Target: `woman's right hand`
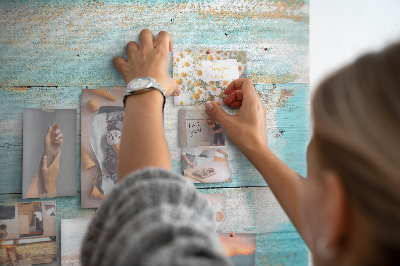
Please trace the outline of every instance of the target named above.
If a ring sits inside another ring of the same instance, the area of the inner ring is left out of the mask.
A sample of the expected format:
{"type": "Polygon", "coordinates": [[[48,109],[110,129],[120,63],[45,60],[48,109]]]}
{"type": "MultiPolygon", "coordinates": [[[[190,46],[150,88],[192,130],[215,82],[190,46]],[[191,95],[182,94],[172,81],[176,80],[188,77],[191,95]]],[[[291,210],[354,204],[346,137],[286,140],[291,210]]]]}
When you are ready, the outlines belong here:
{"type": "Polygon", "coordinates": [[[266,110],[254,87],[252,80],[248,78],[243,79],[237,79],[230,83],[225,90],[226,97],[224,103],[234,109],[240,108],[239,112],[235,115],[229,115],[217,104],[210,102],[206,104],[206,111],[221,124],[230,140],[235,143],[238,147],[246,156],[249,151],[250,153],[261,149],[259,148],[268,148],[266,129],[266,110]]]}

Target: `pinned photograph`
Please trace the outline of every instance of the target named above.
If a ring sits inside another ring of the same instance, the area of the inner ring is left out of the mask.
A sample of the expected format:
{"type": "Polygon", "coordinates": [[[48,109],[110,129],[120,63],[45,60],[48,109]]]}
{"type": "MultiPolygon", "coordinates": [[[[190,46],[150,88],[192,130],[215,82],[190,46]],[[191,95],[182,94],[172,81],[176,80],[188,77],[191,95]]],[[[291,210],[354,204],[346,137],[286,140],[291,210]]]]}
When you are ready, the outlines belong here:
{"type": "Polygon", "coordinates": [[[41,198],[52,197],[73,196],[77,195],[77,109],[34,109],[28,108],[23,110],[23,165],[22,196],[24,199],[29,198],[41,198]]]}
{"type": "Polygon", "coordinates": [[[225,229],[226,215],[226,195],[223,193],[206,193],[208,194],[204,194],[210,201],[215,212],[215,216],[217,224],[217,231],[220,231],[225,229]]]}
{"type": "Polygon", "coordinates": [[[230,258],[231,262],[236,266],[255,265],[255,260],[256,238],[256,234],[246,233],[230,233],[232,234],[221,233],[219,235],[221,243],[222,248],[226,256],[230,258]]]}
{"type": "Polygon", "coordinates": [[[246,52],[242,51],[217,51],[209,49],[202,50],[173,50],[173,74],[177,84],[181,86],[182,92],[178,96],[174,96],[174,105],[203,105],[208,101],[212,101],[223,106],[224,91],[228,84],[233,80],[247,77],[246,72],[246,52]]]}
{"type": "Polygon", "coordinates": [[[196,110],[181,109],[179,112],[179,147],[193,147],[216,146],[225,146],[225,132],[220,123],[210,116],[206,111],[202,110],[196,110]]]}
{"type": "Polygon", "coordinates": [[[118,160],[122,126],[124,115],[124,108],[122,103],[123,89],[114,90],[98,89],[82,89],[81,112],[81,186],[82,190],[81,197],[81,208],[95,208],[100,206],[101,202],[112,189],[114,188],[118,181],[118,160]]]}
{"type": "Polygon", "coordinates": [[[87,219],[62,219],[61,222],[61,265],[70,266],[81,266],[80,255],[81,246],[91,220],[87,219]]]}
{"type": "Polygon", "coordinates": [[[209,183],[232,182],[230,173],[229,168],[228,155],[226,151],[222,148],[204,148],[192,147],[190,148],[182,148],[182,165],[184,176],[188,177],[192,182],[197,183],[209,183]]]}
{"type": "Polygon", "coordinates": [[[0,258],[0,265],[25,265],[49,263],[56,262],[57,258],[56,229],[56,203],[53,201],[41,201],[35,202],[9,204],[0,205],[0,245],[1,249],[0,258]]]}

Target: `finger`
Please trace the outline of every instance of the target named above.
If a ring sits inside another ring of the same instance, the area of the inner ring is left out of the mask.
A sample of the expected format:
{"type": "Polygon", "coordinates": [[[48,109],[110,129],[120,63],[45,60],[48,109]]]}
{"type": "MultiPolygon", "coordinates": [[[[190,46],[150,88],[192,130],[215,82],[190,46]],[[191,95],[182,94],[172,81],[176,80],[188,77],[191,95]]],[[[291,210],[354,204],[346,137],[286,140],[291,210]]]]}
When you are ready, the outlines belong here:
{"type": "Polygon", "coordinates": [[[179,96],[179,95],[182,91],[181,87],[178,85],[177,89],[174,93],[170,94],[174,96],[179,96]]]}
{"type": "Polygon", "coordinates": [[[59,145],[57,146],[62,146],[63,144],[63,139],[61,139],[54,142],[57,144],[59,145]]]}
{"type": "Polygon", "coordinates": [[[59,128],[59,124],[56,124],[52,129],[53,134],[55,132],[57,132],[55,131],[59,128]]]}
{"type": "Polygon", "coordinates": [[[232,109],[236,109],[241,107],[242,105],[242,101],[235,101],[237,102],[233,102],[230,106],[232,109]]]}
{"type": "Polygon", "coordinates": [[[172,47],[172,37],[168,32],[164,31],[160,31],[158,34],[156,41],[156,49],[160,50],[167,53],[169,52],[171,47],[172,47]]]}
{"type": "Polygon", "coordinates": [[[113,64],[116,69],[122,74],[126,65],[129,62],[121,57],[115,57],[113,61],[113,64]]]}
{"type": "Polygon", "coordinates": [[[47,170],[47,156],[44,155],[42,161],[42,170],[45,171],[47,170]]]}
{"type": "Polygon", "coordinates": [[[224,126],[224,125],[230,118],[231,120],[231,115],[227,114],[221,107],[215,103],[211,102],[208,102],[205,107],[206,107],[206,111],[216,120],[220,123],[223,128],[224,126]]]}
{"type": "Polygon", "coordinates": [[[145,51],[154,49],[154,43],[155,39],[153,34],[149,29],[145,29],[141,31],[140,36],[140,50],[145,51]]]}
{"type": "Polygon", "coordinates": [[[243,92],[240,90],[236,90],[231,94],[226,97],[223,102],[224,102],[225,105],[230,105],[235,102],[238,101],[242,101],[243,99],[243,92]]]}
{"type": "Polygon", "coordinates": [[[245,95],[256,95],[256,93],[252,80],[248,78],[245,78],[241,79],[237,79],[233,81],[226,87],[225,92],[224,90],[225,95],[229,95],[233,93],[234,91],[238,90],[242,90],[244,96],[245,95]]]}
{"type": "Polygon", "coordinates": [[[59,130],[58,128],[54,133],[55,136],[59,135],[61,132],[60,128],[59,130]]]}
{"type": "Polygon", "coordinates": [[[133,59],[135,54],[136,53],[138,52],[140,48],[139,44],[133,41],[130,41],[127,45],[126,49],[128,58],[128,61],[133,59]]]}
{"type": "Polygon", "coordinates": [[[49,137],[51,133],[52,129],[52,128],[50,125],[49,127],[45,137],[49,137]]]}
{"type": "Polygon", "coordinates": [[[63,135],[61,132],[55,139],[56,141],[60,141],[58,140],[62,139],[63,135]]]}

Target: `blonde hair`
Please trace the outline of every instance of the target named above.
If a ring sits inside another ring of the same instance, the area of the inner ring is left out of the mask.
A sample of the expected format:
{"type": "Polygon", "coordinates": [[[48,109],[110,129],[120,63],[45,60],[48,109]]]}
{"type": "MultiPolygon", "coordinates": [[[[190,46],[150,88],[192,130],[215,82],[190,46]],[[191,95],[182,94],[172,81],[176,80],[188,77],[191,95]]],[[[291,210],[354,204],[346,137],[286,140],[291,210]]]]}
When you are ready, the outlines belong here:
{"type": "Polygon", "coordinates": [[[353,63],[341,69],[324,80],[317,89],[313,98],[314,139],[316,143],[318,155],[323,167],[334,170],[339,174],[348,198],[353,206],[361,211],[370,226],[372,239],[379,263],[394,264],[400,264],[400,131],[400,42],[378,53],[372,53],[364,55],[353,63]]]}

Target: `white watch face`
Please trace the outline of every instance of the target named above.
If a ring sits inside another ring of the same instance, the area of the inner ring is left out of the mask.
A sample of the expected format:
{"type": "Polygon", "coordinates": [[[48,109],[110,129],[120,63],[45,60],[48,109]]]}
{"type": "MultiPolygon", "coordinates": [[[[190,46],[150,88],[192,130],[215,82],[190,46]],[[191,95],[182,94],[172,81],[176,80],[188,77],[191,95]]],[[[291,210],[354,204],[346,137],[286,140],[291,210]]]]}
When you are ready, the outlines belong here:
{"type": "Polygon", "coordinates": [[[139,78],[133,81],[131,85],[131,89],[136,90],[141,89],[149,87],[148,86],[151,82],[149,78],[145,77],[141,78],[139,78]]]}

